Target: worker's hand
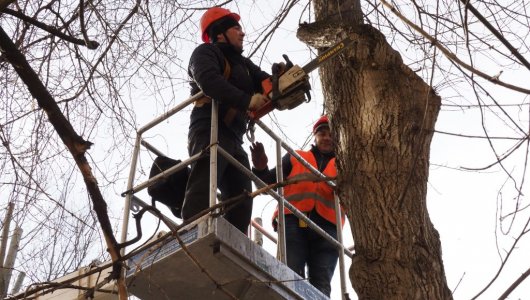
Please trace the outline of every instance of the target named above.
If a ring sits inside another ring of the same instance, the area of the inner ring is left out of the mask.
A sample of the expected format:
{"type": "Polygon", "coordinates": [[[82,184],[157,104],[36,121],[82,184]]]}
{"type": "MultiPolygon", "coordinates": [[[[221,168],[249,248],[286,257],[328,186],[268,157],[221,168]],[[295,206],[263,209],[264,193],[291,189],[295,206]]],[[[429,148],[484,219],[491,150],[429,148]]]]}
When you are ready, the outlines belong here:
{"type": "Polygon", "coordinates": [[[264,150],[263,144],[259,142],[254,142],[250,147],[252,161],[254,168],[261,171],[267,168],[268,158],[264,150]]]}
{"type": "Polygon", "coordinates": [[[280,75],[284,73],[285,72],[287,68],[285,63],[283,62],[279,62],[281,63],[273,63],[272,68],[271,67],[272,74],[276,74],[280,75]]]}
{"type": "Polygon", "coordinates": [[[269,99],[262,94],[258,93],[257,93],[252,96],[249,106],[249,109],[250,111],[254,111],[262,107],[268,100],[269,99]]]}

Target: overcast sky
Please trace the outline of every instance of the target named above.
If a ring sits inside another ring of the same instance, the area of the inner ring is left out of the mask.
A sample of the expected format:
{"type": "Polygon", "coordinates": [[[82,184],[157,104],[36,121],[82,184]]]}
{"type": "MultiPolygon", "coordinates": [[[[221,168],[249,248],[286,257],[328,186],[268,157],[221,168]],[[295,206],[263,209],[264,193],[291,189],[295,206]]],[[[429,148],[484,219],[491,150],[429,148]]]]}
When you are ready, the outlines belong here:
{"type": "MultiPolygon", "coordinates": [[[[500,206],[501,200],[514,199],[514,189],[505,172],[497,166],[483,171],[467,171],[461,168],[480,168],[496,161],[487,140],[466,138],[436,133],[431,144],[431,162],[428,197],[427,201],[431,220],[440,234],[445,268],[449,289],[455,290],[454,299],[468,299],[474,296],[493,279],[500,265],[500,256],[504,257],[517,233],[521,231],[521,221],[527,220],[529,215],[528,208],[511,225],[509,216],[501,225],[498,215],[506,215],[514,209],[514,200],[504,202],[504,206],[500,206]],[[502,235],[508,228],[512,228],[509,235],[502,235]]],[[[449,104],[474,104],[473,96],[469,88],[460,87],[459,82],[444,83],[443,78],[437,78],[443,106],[436,124],[436,130],[452,133],[483,136],[481,114],[478,108],[453,108],[449,104]]],[[[263,118],[264,122],[285,138],[292,148],[298,149],[306,145],[312,125],[321,114],[323,101],[316,71],[310,74],[313,82],[312,101],[291,111],[277,112],[263,118]]],[[[262,53],[258,52],[252,59],[269,72],[271,62],[281,60],[281,54],[288,54],[294,63],[303,65],[312,58],[310,50],[296,39],[296,28],[300,15],[295,13],[284,23],[265,51],[265,58],[261,61],[262,53]]],[[[182,112],[149,134],[149,141],[174,158],[187,158],[187,140],[188,112],[182,112]]],[[[495,299],[523,272],[530,266],[530,241],[523,239],[496,283],[480,299],[495,299]]],[[[239,3],[235,10],[241,12],[244,29],[248,34],[248,39],[252,40],[262,33],[254,31],[264,22],[263,18],[271,15],[267,7],[270,3],[254,6],[249,14],[246,5],[239,3]]],[[[262,217],[267,228],[271,231],[270,218],[275,205],[271,197],[261,196],[255,199],[253,215],[262,217]]],[[[511,135],[511,131],[503,129],[506,124],[503,120],[494,121],[498,111],[494,109],[486,115],[493,136],[511,135]]],[[[257,139],[265,144],[271,168],[274,163],[274,144],[258,128],[257,139]]],[[[505,71],[502,76],[522,86],[527,85],[528,74],[505,71]]],[[[509,92],[500,87],[494,91],[502,96],[504,103],[521,103],[521,95],[509,92]]],[[[530,283],[527,279],[508,299],[524,299],[530,295],[530,283]]],[[[505,161],[511,172],[520,172],[519,165],[524,153],[505,161]]],[[[518,121],[528,126],[528,105],[525,112],[515,107],[510,112],[519,117],[518,121]]],[[[501,153],[511,148],[515,141],[494,141],[501,153]]],[[[139,114],[138,122],[140,127],[160,112],[139,114]]],[[[337,274],[334,280],[332,299],[339,299],[340,287],[337,274]]],[[[524,186],[522,206],[528,205],[528,185],[524,186]]],[[[345,228],[346,246],[353,243],[347,224],[345,228]]],[[[173,91],[183,100],[189,95],[187,90],[173,91]]],[[[498,72],[500,68],[493,65],[488,70],[491,74],[498,72]]],[[[274,245],[267,243],[265,247],[275,253],[274,245]]],[[[184,47],[183,53],[190,52],[191,48],[184,47]]],[[[406,64],[409,53],[403,53],[406,64]]],[[[201,42],[197,34],[196,44],[201,42]]],[[[352,299],[357,298],[351,290],[352,299]]],[[[248,141],[244,147],[248,150],[248,141]]],[[[406,51],[414,51],[413,47],[406,51]]],[[[350,262],[347,258],[347,268],[350,262]]]]}

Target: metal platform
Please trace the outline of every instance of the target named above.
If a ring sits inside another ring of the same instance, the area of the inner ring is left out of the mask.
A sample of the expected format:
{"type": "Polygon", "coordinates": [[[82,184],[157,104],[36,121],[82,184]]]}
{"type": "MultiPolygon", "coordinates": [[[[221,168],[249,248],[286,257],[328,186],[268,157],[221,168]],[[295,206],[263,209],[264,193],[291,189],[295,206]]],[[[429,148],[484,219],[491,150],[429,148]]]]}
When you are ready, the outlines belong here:
{"type": "Polygon", "coordinates": [[[207,216],[187,226],[185,232],[180,235],[190,251],[204,269],[213,277],[213,281],[193,262],[181,248],[177,241],[173,240],[160,248],[155,247],[145,250],[131,258],[128,262],[129,269],[126,274],[129,292],[140,299],[233,299],[218,288],[217,284],[224,287],[232,295],[237,299],[260,300],[291,299],[307,299],[324,300],[328,298],[261,247],[253,242],[222,218],[213,219],[210,227],[207,216]]]}

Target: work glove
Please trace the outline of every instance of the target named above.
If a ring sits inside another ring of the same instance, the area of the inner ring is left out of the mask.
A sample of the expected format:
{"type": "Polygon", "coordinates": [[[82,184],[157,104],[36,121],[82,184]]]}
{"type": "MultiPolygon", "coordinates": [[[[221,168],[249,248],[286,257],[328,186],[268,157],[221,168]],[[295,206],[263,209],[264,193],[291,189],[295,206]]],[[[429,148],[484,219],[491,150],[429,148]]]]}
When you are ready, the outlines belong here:
{"type": "Polygon", "coordinates": [[[273,63],[272,67],[271,68],[272,74],[276,74],[281,75],[287,70],[286,64],[283,62],[279,62],[281,63],[273,63]]]}
{"type": "Polygon", "coordinates": [[[269,99],[262,94],[258,93],[257,93],[252,96],[249,106],[249,109],[250,111],[254,111],[262,107],[268,100],[269,99]]]}
{"type": "Polygon", "coordinates": [[[250,146],[251,156],[252,162],[255,169],[260,171],[263,170],[267,168],[268,158],[264,150],[263,144],[259,142],[255,142],[250,146]]]}

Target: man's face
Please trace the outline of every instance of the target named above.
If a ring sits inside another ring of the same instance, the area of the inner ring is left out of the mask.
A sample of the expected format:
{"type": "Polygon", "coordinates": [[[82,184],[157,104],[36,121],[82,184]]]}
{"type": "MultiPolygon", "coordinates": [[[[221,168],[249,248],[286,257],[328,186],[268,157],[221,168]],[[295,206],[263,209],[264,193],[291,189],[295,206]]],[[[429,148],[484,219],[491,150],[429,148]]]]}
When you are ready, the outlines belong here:
{"type": "Polygon", "coordinates": [[[334,142],[332,136],[330,132],[329,127],[323,127],[318,130],[315,134],[315,142],[316,146],[320,152],[325,153],[329,153],[334,151],[334,142]]]}
{"type": "Polygon", "coordinates": [[[242,29],[241,26],[233,26],[226,31],[225,34],[229,41],[226,41],[223,35],[224,34],[219,34],[218,37],[218,41],[223,42],[229,42],[237,49],[242,51],[243,49],[243,39],[245,35],[245,34],[242,29]]]}

